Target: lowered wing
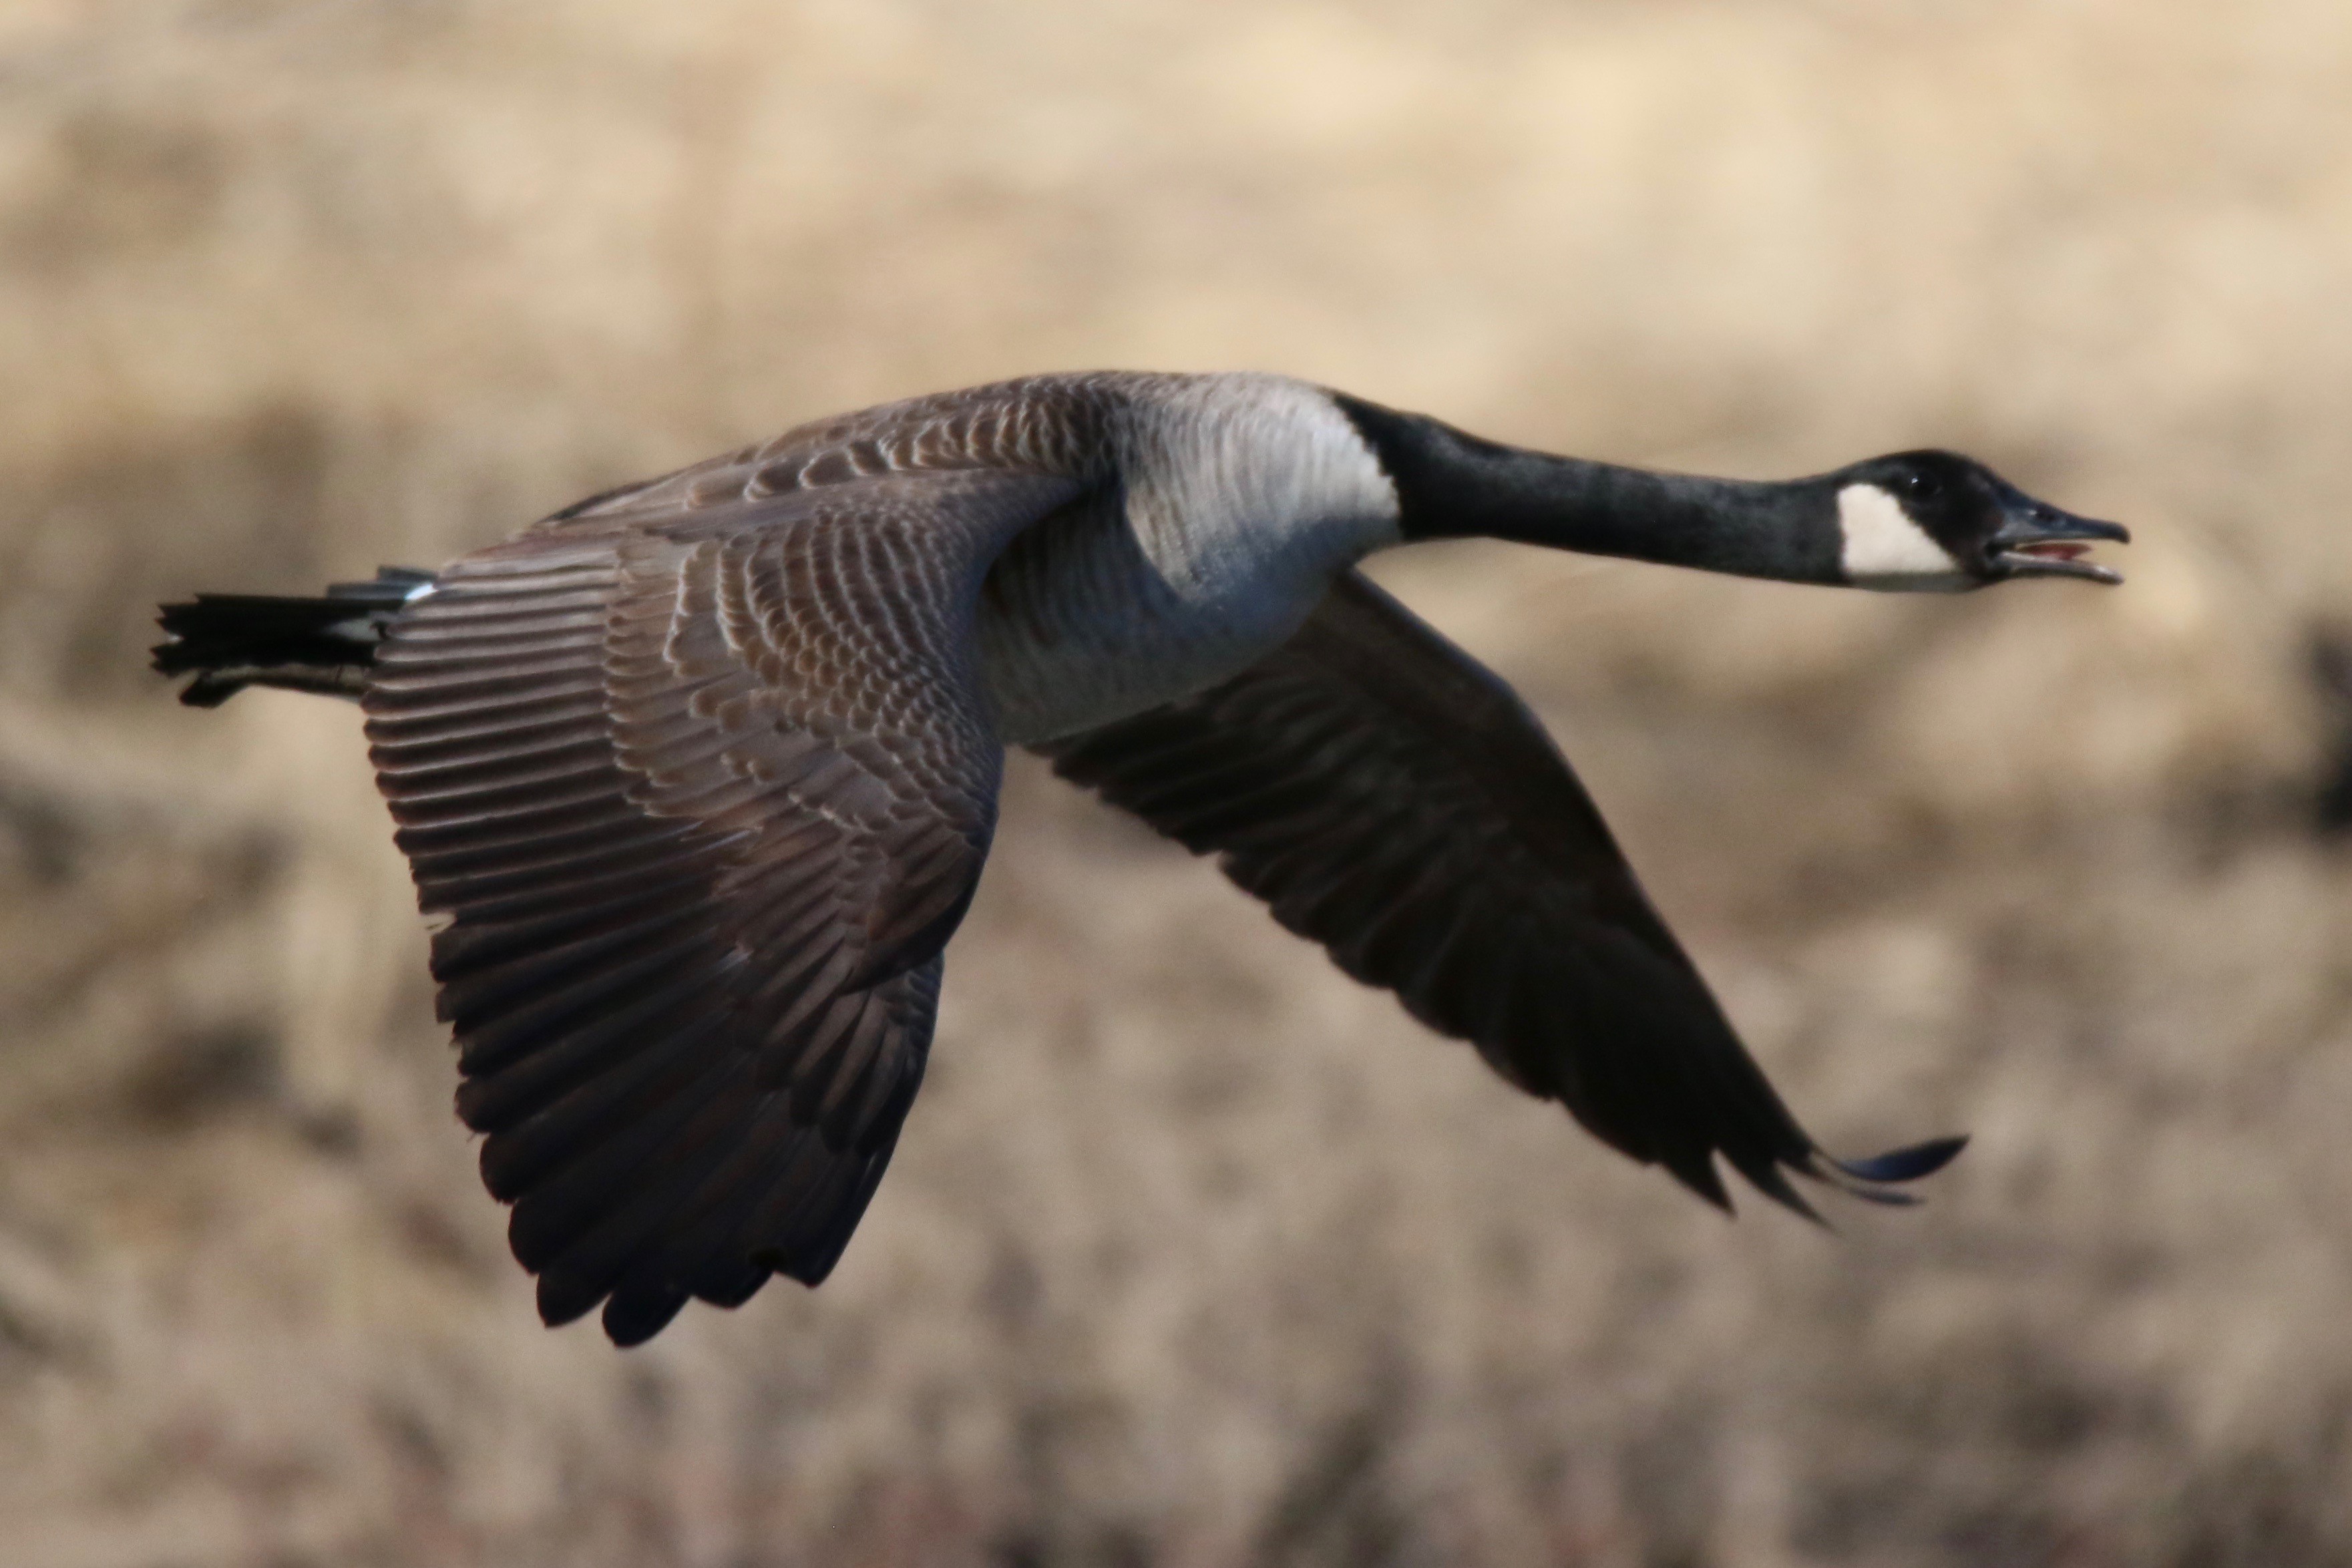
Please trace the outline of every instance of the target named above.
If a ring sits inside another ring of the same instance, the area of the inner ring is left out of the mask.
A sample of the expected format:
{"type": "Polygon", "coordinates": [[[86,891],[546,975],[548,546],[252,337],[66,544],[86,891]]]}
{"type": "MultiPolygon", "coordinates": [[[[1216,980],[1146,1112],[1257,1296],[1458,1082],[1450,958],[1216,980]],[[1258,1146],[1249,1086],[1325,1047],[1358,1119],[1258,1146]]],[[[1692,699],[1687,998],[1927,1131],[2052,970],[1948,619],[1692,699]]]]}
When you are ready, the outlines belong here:
{"type": "Polygon", "coordinates": [[[1040,747],[1059,772],[1219,864],[1290,931],[1320,943],[1350,976],[1393,992],[1430,1028],[1473,1043],[1494,1069],[1528,1092],[1560,1100],[1591,1132],[1639,1161],[1659,1163],[1711,1203],[1730,1206],[1713,1158],[1718,1153],[1762,1192],[1810,1215],[1784,1173],[1792,1170],[1884,1201],[1903,1201],[1879,1185],[1928,1173],[1958,1151],[1949,1139],[1851,1163],[1830,1160],[1796,1122],[1742,1045],[1697,971],[1648,901],[1593,803],[1532,714],[1507,685],[1359,574],[1349,572],[1290,642],[1247,671],[1196,696],[1040,747]]]}

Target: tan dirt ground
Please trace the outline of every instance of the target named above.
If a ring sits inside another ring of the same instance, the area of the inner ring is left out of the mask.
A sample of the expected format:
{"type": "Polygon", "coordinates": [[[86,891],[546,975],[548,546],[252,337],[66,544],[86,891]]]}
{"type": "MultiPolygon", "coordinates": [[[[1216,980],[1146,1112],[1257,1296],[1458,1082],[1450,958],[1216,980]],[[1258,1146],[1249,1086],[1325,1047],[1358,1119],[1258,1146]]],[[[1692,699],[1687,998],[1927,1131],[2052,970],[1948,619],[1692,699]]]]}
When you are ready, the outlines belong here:
{"type": "Polygon", "coordinates": [[[2313,644],[2352,623],[2352,9],[2338,0],[1454,0],[1450,5],[921,0],[7,0],[0,26],[0,1560],[34,1568],[872,1564],[2322,1565],[2352,1563],[2352,869],[2314,822],[2344,719],[2311,679],[2313,644]],[[1833,1237],[1752,1203],[1735,1225],[1596,1145],[1288,939],[1208,868],[1017,764],[995,864],[951,959],[935,1068],[875,1209],[830,1283],[687,1314],[648,1349],[618,1354],[588,1325],[542,1331],[447,1101],[455,1077],[424,980],[422,934],[348,709],[271,693],[187,713],[142,668],[152,602],[197,587],[303,591],[387,561],[432,564],[581,494],[847,405],[1027,370],[1096,365],[1280,368],[1523,441],[1621,459],[1778,476],[1926,441],[1973,449],[2037,492],[2141,529],[2121,592],[2039,584],[1950,602],[1826,594],[1465,545],[1393,561],[1385,578],[1521,684],[1567,744],[1764,1061],[1816,1132],[1849,1152],[1964,1127],[1978,1142],[1915,1213],[1839,1211],[1833,1237]]]}

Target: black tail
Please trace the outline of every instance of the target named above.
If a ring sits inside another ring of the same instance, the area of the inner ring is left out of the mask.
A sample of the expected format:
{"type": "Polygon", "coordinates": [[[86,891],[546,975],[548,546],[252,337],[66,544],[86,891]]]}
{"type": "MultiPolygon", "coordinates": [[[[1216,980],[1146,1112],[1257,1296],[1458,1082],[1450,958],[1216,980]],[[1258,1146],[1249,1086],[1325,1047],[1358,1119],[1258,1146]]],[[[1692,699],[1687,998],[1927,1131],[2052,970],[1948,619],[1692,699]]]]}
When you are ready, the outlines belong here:
{"type": "Polygon", "coordinates": [[[357,697],[387,625],[408,601],[435,582],[430,572],[386,567],[372,582],[333,584],[321,598],[198,594],[193,602],[162,605],[158,620],[171,639],[153,648],[153,668],[168,677],[194,672],[195,678],[180,694],[184,704],[215,707],[248,685],[357,697]]]}

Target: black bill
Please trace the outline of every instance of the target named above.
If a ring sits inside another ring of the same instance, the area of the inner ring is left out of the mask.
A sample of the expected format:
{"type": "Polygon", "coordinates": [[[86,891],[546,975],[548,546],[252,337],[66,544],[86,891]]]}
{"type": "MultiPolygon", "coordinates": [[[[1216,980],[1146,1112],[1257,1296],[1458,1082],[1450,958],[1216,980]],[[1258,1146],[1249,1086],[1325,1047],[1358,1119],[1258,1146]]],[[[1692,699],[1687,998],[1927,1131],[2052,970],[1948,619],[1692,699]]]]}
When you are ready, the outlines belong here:
{"type": "Polygon", "coordinates": [[[2127,543],[2131,535],[2123,525],[2078,517],[2020,494],[2004,500],[2004,522],[1987,542],[1989,560],[2005,576],[2066,576],[2116,585],[2123,580],[2118,572],[2084,558],[2093,544],[2099,542],[2127,543]]]}

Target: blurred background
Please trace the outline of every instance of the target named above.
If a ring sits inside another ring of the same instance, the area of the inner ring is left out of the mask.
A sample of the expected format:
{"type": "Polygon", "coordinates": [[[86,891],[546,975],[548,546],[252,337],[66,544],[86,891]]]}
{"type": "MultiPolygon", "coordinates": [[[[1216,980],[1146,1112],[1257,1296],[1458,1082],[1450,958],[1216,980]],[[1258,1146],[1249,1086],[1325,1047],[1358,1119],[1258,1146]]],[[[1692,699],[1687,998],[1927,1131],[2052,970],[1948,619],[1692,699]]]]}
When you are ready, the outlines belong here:
{"type": "Polygon", "coordinates": [[[0,41],[0,1557],[45,1568],[341,1564],[1827,1564],[2307,1565],[2352,1563],[2352,872],[2335,830],[2352,818],[2352,10],[2337,0],[1520,0],[973,4],[969,0],[6,0],[0,41]],[[934,1070],[866,1224],[821,1292],[778,1283],[732,1315],[695,1306],[648,1349],[615,1353],[590,1324],[543,1331],[457,1121],[412,900],[350,708],[265,692],[199,715],[143,670],[153,601],[200,588],[303,592],[387,562],[432,565],[585,493],[864,403],[1034,370],[1104,366],[1281,369],[1511,439],[1624,461],[1781,477],[1927,442],[1969,449],[2060,505],[2134,524],[2124,590],[2038,584],[1955,601],[1837,595],[1465,544],[1384,561],[1387,582],[1518,683],[1556,731],[1798,1114],[1845,1152],[1965,1128],[1977,1142],[1916,1212],[1835,1211],[1832,1237],[1753,1203],[1730,1225],[1347,982],[1214,874],[1016,759],[996,859],[950,960],[934,1070]]]}

